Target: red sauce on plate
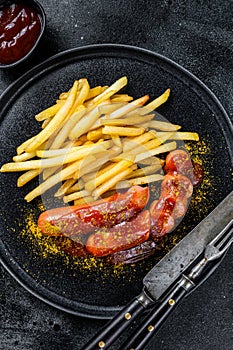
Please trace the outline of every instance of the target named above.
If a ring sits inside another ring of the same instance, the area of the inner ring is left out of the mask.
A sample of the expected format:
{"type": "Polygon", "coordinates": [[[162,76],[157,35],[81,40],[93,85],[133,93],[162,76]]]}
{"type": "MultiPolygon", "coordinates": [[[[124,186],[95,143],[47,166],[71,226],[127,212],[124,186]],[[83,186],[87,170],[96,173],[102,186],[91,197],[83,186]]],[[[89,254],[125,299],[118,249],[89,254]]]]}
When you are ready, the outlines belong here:
{"type": "Polygon", "coordinates": [[[25,56],[33,47],[37,40],[40,34],[41,30],[41,19],[39,15],[36,10],[29,6],[23,3],[14,3],[0,9],[0,64],[8,64],[13,63],[19,60],[25,56]]]}

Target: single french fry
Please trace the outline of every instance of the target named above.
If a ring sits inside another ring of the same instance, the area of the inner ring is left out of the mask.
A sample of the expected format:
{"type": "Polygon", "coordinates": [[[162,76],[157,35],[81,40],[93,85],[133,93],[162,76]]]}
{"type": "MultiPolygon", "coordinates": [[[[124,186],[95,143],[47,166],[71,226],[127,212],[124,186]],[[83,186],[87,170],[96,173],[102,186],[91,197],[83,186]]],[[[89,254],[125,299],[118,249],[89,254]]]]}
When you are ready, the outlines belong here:
{"type": "Polygon", "coordinates": [[[107,126],[107,125],[103,127],[102,133],[105,134],[123,136],[136,136],[140,135],[144,133],[145,129],[140,127],[125,127],[111,126],[107,126]]]}
{"type": "Polygon", "coordinates": [[[45,119],[42,124],[41,127],[43,129],[48,125],[52,118],[53,117],[48,117],[50,118],[45,119]]]}
{"type": "Polygon", "coordinates": [[[13,159],[14,162],[22,162],[30,159],[36,156],[36,152],[34,151],[35,152],[27,153],[23,153],[19,155],[14,156],[13,159]]]}
{"type": "Polygon", "coordinates": [[[167,152],[171,151],[177,148],[175,147],[177,146],[175,141],[171,141],[173,142],[167,143],[165,144],[150,150],[143,153],[137,155],[135,159],[136,164],[137,163],[144,159],[148,158],[152,156],[167,152]]]}
{"type": "Polygon", "coordinates": [[[102,87],[101,86],[97,86],[95,87],[90,89],[86,98],[86,102],[87,101],[99,95],[102,91],[102,87]]]}
{"type": "Polygon", "coordinates": [[[36,152],[37,157],[42,158],[51,158],[55,157],[66,156],[71,153],[79,151],[83,152],[83,150],[91,149],[93,146],[87,145],[86,146],[82,145],[83,146],[77,146],[68,148],[66,147],[58,149],[39,150],[37,151],[36,152]]]}
{"type": "Polygon", "coordinates": [[[66,101],[61,100],[52,106],[47,108],[36,115],[35,114],[35,119],[38,121],[43,121],[49,118],[54,116],[59,110],[65,102],[66,101]]]}
{"type": "Polygon", "coordinates": [[[92,141],[96,141],[98,140],[103,136],[102,131],[102,127],[99,128],[91,131],[90,130],[87,134],[87,140],[92,141]]]}
{"type": "Polygon", "coordinates": [[[109,180],[105,182],[95,189],[92,193],[92,195],[94,198],[95,199],[99,198],[102,194],[113,188],[118,182],[122,180],[132,172],[132,169],[130,168],[126,168],[126,169],[117,174],[109,179],[109,180]]]}
{"type": "Polygon", "coordinates": [[[26,147],[26,151],[29,152],[35,151],[36,149],[50,137],[54,134],[54,133],[60,126],[63,121],[66,117],[73,105],[77,92],[78,84],[76,80],[73,85],[70,93],[67,99],[57,113],[52,119],[50,123],[38,134],[35,137],[30,144],[26,147]]]}
{"type": "Polygon", "coordinates": [[[136,109],[140,106],[144,105],[148,100],[149,99],[149,95],[146,95],[142,97],[133,101],[118,109],[109,114],[108,118],[111,119],[117,119],[136,109]]]}
{"type": "Polygon", "coordinates": [[[90,87],[88,82],[86,78],[83,78],[79,80],[79,86],[81,86],[81,87],[77,94],[76,98],[72,107],[70,111],[67,116],[67,119],[71,117],[75,112],[80,111],[80,107],[85,108],[83,105],[83,104],[87,97],[90,90],[90,87]]]}
{"type": "Polygon", "coordinates": [[[152,120],[150,123],[150,127],[154,129],[157,129],[163,131],[175,131],[180,129],[181,127],[181,126],[169,123],[170,122],[165,122],[156,120],[152,120]]]}
{"type": "Polygon", "coordinates": [[[104,114],[109,114],[116,110],[117,110],[122,107],[127,105],[127,103],[123,102],[112,102],[109,104],[103,105],[99,107],[99,108],[101,115],[104,114]]]}
{"type": "MultiPolygon", "coordinates": [[[[197,133],[193,132],[173,132],[169,139],[178,140],[186,140],[195,141],[199,141],[199,135],[197,133]]],[[[165,132],[157,132],[156,135],[156,137],[161,138],[167,133],[165,132]]]]}
{"type": "Polygon", "coordinates": [[[60,172],[53,175],[39,185],[25,196],[25,200],[28,202],[32,201],[35,198],[40,195],[41,195],[49,189],[54,186],[58,183],[64,180],[65,180],[81,166],[82,162],[81,160],[78,161],[73,163],[68,166],[60,171],[60,172]]]}
{"type": "Polygon", "coordinates": [[[111,99],[112,102],[129,102],[133,100],[133,97],[128,95],[129,94],[115,94],[111,99]]]}
{"type": "Polygon", "coordinates": [[[17,187],[21,187],[23,186],[34,178],[40,174],[40,169],[36,169],[34,170],[30,170],[26,172],[20,176],[19,177],[17,181],[17,187]]]}
{"type": "Polygon", "coordinates": [[[173,139],[172,135],[173,137],[174,132],[164,132],[162,135],[157,133],[156,134],[155,138],[147,142],[143,145],[147,150],[153,149],[157,147],[166,141],[171,138],[173,139]]]}
{"type": "Polygon", "coordinates": [[[98,176],[85,184],[85,189],[90,192],[91,192],[100,185],[106,182],[110,179],[123,171],[128,168],[133,164],[133,158],[135,157],[131,157],[131,160],[123,160],[118,163],[108,171],[105,172],[100,175],[96,175],[98,176]]]}
{"type": "Polygon", "coordinates": [[[150,115],[147,116],[140,116],[128,117],[124,118],[116,119],[100,118],[101,125],[119,126],[134,125],[141,124],[145,122],[149,121],[154,117],[150,115]]]}
{"type": "Polygon", "coordinates": [[[62,92],[59,96],[59,100],[64,101],[62,100],[66,100],[69,94],[69,92],[62,92]]]}
{"type": "Polygon", "coordinates": [[[81,198],[86,197],[90,195],[90,192],[89,192],[85,190],[80,190],[82,191],[78,191],[67,195],[63,197],[64,204],[65,203],[67,203],[81,198]]]}
{"type": "Polygon", "coordinates": [[[159,167],[162,167],[164,165],[165,161],[157,157],[153,156],[151,157],[150,157],[143,159],[137,162],[140,164],[145,165],[155,165],[159,167]]]}
{"type": "MultiPolygon", "coordinates": [[[[108,94],[105,95],[100,99],[96,102],[94,102],[95,98],[88,101],[84,104],[88,109],[90,111],[95,108],[103,104],[110,104],[110,97],[117,91],[113,90],[115,91],[109,91],[108,94]]],[[[99,96],[96,96],[97,99],[100,95],[97,95],[99,96]]]]}
{"type": "Polygon", "coordinates": [[[57,157],[62,156],[66,156],[74,152],[80,152],[80,156],[81,154],[83,155],[84,153],[84,156],[88,153],[92,151],[92,149],[97,149],[98,152],[107,149],[111,146],[111,142],[109,141],[104,141],[100,143],[102,144],[95,144],[95,143],[78,146],[72,147],[67,147],[58,149],[40,150],[36,151],[36,153],[37,157],[44,158],[57,157]]]}
{"type": "Polygon", "coordinates": [[[134,178],[122,181],[120,181],[117,185],[117,189],[121,189],[130,187],[136,185],[141,185],[150,183],[154,182],[161,181],[164,179],[164,176],[159,174],[155,174],[153,175],[149,175],[147,176],[134,178]]]}
{"type": "Polygon", "coordinates": [[[123,77],[119,79],[114,83],[110,86],[104,91],[93,99],[93,104],[96,104],[104,101],[111,97],[113,95],[120,90],[125,86],[127,85],[127,77],[123,76],[125,77],[123,77]]]}
{"type": "MultiPolygon", "coordinates": [[[[67,189],[65,194],[70,194],[74,192],[80,191],[80,190],[84,189],[84,187],[85,183],[84,183],[83,179],[80,178],[74,185],[67,189]]],[[[76,179],[75,180],[76,182],[76,179]]]]}
{"type": "MultiPolygon", "coordinates": [[[[94,106],[98,105],[98,102],[95,104],[93,101],[95,97],[99,95],[103,92],[108,88],[108,86],[105,86],[101,87],[101,89],[100,93],[97,94],[97,92],[95,96],[92,97],[94,98],[89,98],[89,95],[87,98],[85,102],[84,101],[84,105],[86,108],[96,105],[94,106]]],[[[107,100],[108,99],[104,99],[105,103],[107,100]]],[[[112,93],[111,94],[112,96],[112,93]]],[[[109,101],[110,103],[110,100],[109,101]]]]}
{"type": "Polygon", "coordinates": [[[24,153],[26,149],[29,144],[34,140],[35,136],[32,137],[25,141],[19,146],[17,148],[17,155],[19,155],[23,153],[23,151],[24,153]]]}
{"type": "Polygon", "coordinates": [[[159,170],[161,170],[161,164],[157,163],[159,164],[150,165],[139,169],[137,169],[131,173],[131,174],[127,176],[127,179],[135,178],[153,174],[157,172],[159,170]]]}
{"type": "Polygon", "coordinates": [[[145,106],[141,111],[142,114],[144,114],[154,110],[166,102],[170,95],[170,89],[167,89],[164,93],[145,106]]]}
{"type": "Polygon", "coordinates": [[[72,187],[76,181],[77,180],[72,178],[70,179],[65,180],[65,181],[57,191],[54,195],[56,197],[61,197],[65,195],[67,193],[68,189],[72,187]]]}

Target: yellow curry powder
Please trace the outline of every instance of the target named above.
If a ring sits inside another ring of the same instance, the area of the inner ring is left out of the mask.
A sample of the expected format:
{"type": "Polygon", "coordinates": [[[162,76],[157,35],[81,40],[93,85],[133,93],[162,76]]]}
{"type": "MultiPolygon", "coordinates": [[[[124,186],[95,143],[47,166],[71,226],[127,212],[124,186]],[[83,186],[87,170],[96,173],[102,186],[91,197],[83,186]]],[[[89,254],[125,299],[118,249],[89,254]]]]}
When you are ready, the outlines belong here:
{"type": "Polygon", "coordinates": [[[59,252],[57,245],[53,243],[50,237],[48,237],[44,236],[42,232],[40,230],[37,225],[37,219],[35,216],[35,212],[31,211],[25,215],[25,225],[22,231],[22,236],[28,235],[26,236],[29,238],[35,240],[36,245],[39,252],[46,259],[49,255],[56,254],[59,252]]]}
{"type": "Polygon", "coordinates": [[[212,195],[215,190],[213,183],[214,176],[211,175],[213,166],[208,156],[211,152],[211,148],[207,140],[202,140],[195,143],[190,144],[187,142],[184,147],[189,151],[192,160],[196,162],[202,166],[204,171],[204,176],[203,181],[200,185],[195,188],[190,204],[194,206],[198,205],[200,214],[204,214],[208,212],[208,207],[207,202],[211,201],[212,195]]]}
{"type": "MultiPolygon", "coordinates": [[[[28,240],[29,239],[33,247],[33,254],[41,256],[44,259],[48,259],[48,265],[49,263],[49,259],[59,257],[65,265],[69,265],[73,269],[73,274],[75,277],[75,268],[82,272],[88,273],[88,272],[93,272],[97,269],[103,272],[103,278],[107,277],[110,273],[117,277],[121,275],[124,271],[124,266],[113,266],[109,270],[109,266],[100,259],[91,256],[81,257],[74,257],[66,254],[56,242],[55,237],[49,236],[44,235],[39,228],[37,224],[38,216],[37,210],[30,209],[26,214],[25,213],[23,227],[21,231],[21,235],[28,240]]],[[[40,203],[37,207],[42,213],[45,209],[44,206],[40,203]]]]}

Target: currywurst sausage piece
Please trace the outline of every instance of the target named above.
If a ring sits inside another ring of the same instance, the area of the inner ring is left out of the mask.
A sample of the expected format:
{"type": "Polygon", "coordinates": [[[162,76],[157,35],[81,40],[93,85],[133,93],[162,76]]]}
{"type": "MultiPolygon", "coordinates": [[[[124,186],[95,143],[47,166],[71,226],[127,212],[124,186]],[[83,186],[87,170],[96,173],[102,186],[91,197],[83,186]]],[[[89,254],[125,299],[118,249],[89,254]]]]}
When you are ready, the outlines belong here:
{"type": "Polygon", "coordinates": [[[150,233],[150,218],[149,211],[145,210],[137,215],[136,217],[127,222],[123,222],[111,228],[107,229],[102,229],[91,235],[89,237],[86,244],[86,249],[92,256],[99,257],[105,256],[115,252],[131,248],[148,240],[150,233]]]}
{"type": "Polygon", "coordinates": [[[39,217],[38,222],[38,226],[44,234],[52,236],[59,236],[63,235],[70,237],[80,234],[90,233],[99,227],[104,228],[108,228],[130,219],[139,213],[144,208],[148,201],[149,197],[149,189],[146,187],[144,188],[140,186],[132,186],[129,190],[124,193],[117,193],[112,196],[87,205],[71,206],[56,208],[43,212],[39,217]]]}

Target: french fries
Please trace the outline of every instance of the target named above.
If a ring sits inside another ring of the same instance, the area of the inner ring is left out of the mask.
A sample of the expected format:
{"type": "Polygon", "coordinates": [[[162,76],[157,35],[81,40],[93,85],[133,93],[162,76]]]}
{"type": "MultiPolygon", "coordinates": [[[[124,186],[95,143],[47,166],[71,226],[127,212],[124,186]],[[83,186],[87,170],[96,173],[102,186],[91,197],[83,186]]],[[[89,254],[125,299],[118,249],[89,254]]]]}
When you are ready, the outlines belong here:
{"type": "Polygon", "coordinates": [[[164,93],[148,103],[149,95],[147,94],[134,100],[132,96],[119,92],[127,83],[127,77],[122,77],[109,86],[96,86],[91,88],[87,79],[83,78],[76,80],[68,92],[62,92],[54,104],[36,114],[35,118],[38,122],[42,122],[40,132],[18,146],[13,162],[2,165],[0,172],[25,172],[18,177],[17,186],[21,187],[38,176],[41,180],[40,184],[25,196],[25,200],[29,202],[41,195],[54,186],[60,184],[59,188],[55,192],[54,196],[63,199],[64,203],[85,204],[113,193],[118,189],[123,189],[135,185],[142,185],[163,181],[162,167],[165,161],[159,156],[177,148],[177,140],[184,140],[199,141],[198,133],[179,131],[182,126],[161,120],[161,116],[153,111],[168,100],[171,89],[167,89],[164,93]]]}

